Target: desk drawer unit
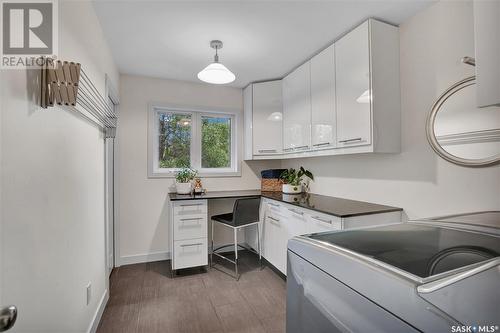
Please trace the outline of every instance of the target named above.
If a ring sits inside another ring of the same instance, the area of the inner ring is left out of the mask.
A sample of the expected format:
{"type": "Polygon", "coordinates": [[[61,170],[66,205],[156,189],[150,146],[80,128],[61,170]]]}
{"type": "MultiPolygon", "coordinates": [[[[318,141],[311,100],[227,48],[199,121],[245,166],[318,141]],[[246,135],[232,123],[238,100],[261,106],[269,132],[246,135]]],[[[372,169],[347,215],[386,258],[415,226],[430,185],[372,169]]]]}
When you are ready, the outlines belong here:
{"type": "Polygon", "coordinates": [[[208,264],[208,242],[207,238],[208,234],[207,200],[191,200],[180,202],[173,202],[172,206],[171,221],[171,246],[172,268],[173,270],[198,266],[203,266],[208,264]]]}

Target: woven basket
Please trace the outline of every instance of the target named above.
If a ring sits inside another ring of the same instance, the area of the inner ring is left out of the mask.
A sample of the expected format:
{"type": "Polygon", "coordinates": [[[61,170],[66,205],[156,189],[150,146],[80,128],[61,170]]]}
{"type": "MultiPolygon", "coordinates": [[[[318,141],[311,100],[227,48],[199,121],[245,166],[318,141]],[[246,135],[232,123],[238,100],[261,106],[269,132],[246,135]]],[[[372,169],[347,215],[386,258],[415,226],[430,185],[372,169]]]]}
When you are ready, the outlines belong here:
{"type": "Polygon", "coordinates": [[[269,178],[267,179],[262,179],[261,182],[261,191],[281,191],[283,182],[279,179],[269,178]]]}

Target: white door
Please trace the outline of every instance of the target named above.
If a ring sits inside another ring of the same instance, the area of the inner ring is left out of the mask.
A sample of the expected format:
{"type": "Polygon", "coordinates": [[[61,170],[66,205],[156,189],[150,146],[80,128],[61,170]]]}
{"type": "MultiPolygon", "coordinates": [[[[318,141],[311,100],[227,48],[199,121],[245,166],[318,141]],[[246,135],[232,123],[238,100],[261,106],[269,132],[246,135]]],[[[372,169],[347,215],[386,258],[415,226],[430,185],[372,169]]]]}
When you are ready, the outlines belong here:
{"type": "Polygon", "coordinates": [[[253,84],[253,155],[269,155],[281,153],[282,147],[282,89],[281,80],[253,84]]]}
{"type": "Polygon", "coordinates": [[[335,104],[335,58],[334,45],[332,45],[311,59],[311,112],[312,134],[312,147],[315,149],[331,148],[336,146],[336,127],[335,123],[336,119],[335,104]]]}
{"type": "Polygon", "coordinates": [[[367,21],[343,37],[335,43],[335,53],[336,93],[337,105],[336,109],[337,117],[337,146],[344,147],[362,145],[366,145],[371,143],[371,107],[370,66],[369,43],[369,26],[367,21]]]}
{"type": "Polygon", "coordinates": [[[310,62],[307,62],[296,69],[282,80],[283,90],[283,150],[287,152],[309,150],[311,142],[311,106],[310,83],[310,62]]]}

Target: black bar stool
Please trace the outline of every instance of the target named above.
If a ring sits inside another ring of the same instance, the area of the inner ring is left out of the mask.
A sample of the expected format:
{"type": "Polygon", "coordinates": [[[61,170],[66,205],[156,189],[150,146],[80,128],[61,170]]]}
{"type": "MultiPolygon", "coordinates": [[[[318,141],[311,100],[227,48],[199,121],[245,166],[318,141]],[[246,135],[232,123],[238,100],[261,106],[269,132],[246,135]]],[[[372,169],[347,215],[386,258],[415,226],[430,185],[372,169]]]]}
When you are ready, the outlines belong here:
{"type": "Polygon", "coordinates": [[[235,265],[235,279],[239,280],[240,275],[238,273],[238,246],[243,249],[250,251],[259,255],[259,261],[260,267],[262,267],[261,256],[261,239],[259,227],[259,219],[260,197],[253,197],[247,198],[236,199],[232,213],[229,213],[217,215],[211,217],[212,222],[211,231],[211,245],[212,249],[210,257],[210,267],[213,267],[213,254],[232,263],[235,265]],[[238,230],[253,225],[257,225],[257,234],[258,252],[238,244],[237,234],[238,230]],[[233,229],[234,237],[234,244],[227,244],[214,248],[214,226],[215,222],[219,223],[224,226],[233,229]],[[234,261],[217,252],[217,251],[229,246],[234,246],[235,259],[234,261]]]}

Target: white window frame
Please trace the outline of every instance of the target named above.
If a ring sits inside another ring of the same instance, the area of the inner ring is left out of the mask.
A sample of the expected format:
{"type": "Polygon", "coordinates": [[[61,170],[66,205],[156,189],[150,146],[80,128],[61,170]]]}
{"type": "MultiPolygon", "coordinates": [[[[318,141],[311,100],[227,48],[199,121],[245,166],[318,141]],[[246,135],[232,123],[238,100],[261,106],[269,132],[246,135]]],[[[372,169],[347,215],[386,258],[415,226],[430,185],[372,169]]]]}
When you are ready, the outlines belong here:
{"type": "Polygon", "coordinates": [[[158,164],[159,160],[158,151],[158,129],[159,131],[158,113],[164,112],[191,115],[191,127],[190,160],[191,168],[196,169],[200,177],[230,177],[241,176],[240,166],[241,162],[238,149],[239,145],[238,138],[238,117],[236,111],[226,110],[213,110],[195,107],[182,107],[153,104],[148,107],[148,178],[173,178],[180,168],[159,168],[158,164]],[[214,117],[229,117],[231,120],[231,167],[227,168],[201,168],[201,119],[203,116],[214,117]]]}

